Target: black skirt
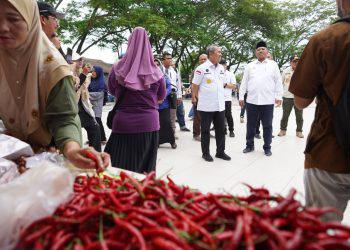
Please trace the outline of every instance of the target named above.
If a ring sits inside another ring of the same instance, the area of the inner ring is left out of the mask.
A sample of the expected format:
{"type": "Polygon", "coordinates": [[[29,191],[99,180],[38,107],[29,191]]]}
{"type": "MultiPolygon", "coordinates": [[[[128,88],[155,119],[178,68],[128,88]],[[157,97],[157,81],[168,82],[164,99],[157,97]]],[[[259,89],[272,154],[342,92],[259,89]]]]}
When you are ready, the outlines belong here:
{"type": "Polygon", "coordinates": [[[168,108],[166,109],[158,110],[159,112],[160,127],[159,136],[159,144],[169,143],[171,144],[175,143],[175,139],[173,130],[171,125],[170,114],[170,109],[168,108]]]}
{"type": "Polygon", "coordinates": [[[143,174],[144,173],[148,173],[152,171],[155,171],[156,165],[158,146],[159,134],[158,130],[153,132],[149,132],[134,134],[124,134],[112,133],[110,136],[105,148],[105,152],[110,154],[112,166],[115,167],[143,174]]]}

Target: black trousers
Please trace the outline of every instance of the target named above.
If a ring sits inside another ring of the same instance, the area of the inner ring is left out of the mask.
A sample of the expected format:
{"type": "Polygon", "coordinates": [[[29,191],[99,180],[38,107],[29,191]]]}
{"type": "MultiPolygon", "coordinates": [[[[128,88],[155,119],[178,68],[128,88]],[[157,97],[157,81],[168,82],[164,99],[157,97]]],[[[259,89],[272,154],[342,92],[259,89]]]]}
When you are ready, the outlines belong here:
{"type": "Polygon", "coordinates": [[[230,133],[231,132],[235,131],[234,130],[234,123],[232,115],[232,102],[230,101],[225,101],[225,115],[228,125],[230,133]]]}
{"type": "Polygon", "coordinates": [[[216,152],[220,154],[220,153],[224,153],[225,149],[225,111],[219,112],[208,112],[200,111],[201,123],[201,143],[202,153],[205,154],[209,154],[210,152],[209,147],[210,149],[210,127],[212,122],[214,123],[215,131],[216,144],[217,148],[216,152]]]}
{"type": "Polygon", "coordinates": [[[263,145],[264,150],[271,150],[272,134],[272,123],[273,117],[274,105],[255,105],[247,103],[247,127],[246,144],[247,148],[254,148],[254,136],[256,133],[257,124],[259,117],[261,120],[263,129],[264,147],[263,145]]]}
{"type": "Polygon", "coordinates": [[[99,126],[100,132],[101,141],[105,141],[107,140],[106,137],[104,127],[102,121],[100,117],[95,117],[96,120],[99,126]]]}
{"type": "Polygon", "coordinates": [[[79,115],[82,127],[86,130],[88,138],[89,144],[89,146],[93,147],[96,151],[101,152],[101,141],[100,128],[98,124],[94,119],[94,118],[89,115],[82,107],[79,107],[79,115]]]}

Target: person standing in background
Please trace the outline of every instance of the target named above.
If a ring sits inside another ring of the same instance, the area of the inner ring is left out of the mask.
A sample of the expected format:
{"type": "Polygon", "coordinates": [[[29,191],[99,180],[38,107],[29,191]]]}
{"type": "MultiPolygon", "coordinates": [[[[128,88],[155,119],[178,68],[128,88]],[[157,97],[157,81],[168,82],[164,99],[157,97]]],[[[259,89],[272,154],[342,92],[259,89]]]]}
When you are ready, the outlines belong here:
{"type": "Polygon", "coordinates": [[[225,76],[224,69],[219,63],[221,59],[221,48],[217,45],[210,45],[207,49],[208,60],[204,63],[196,68],[193,80],[193,97],[198,106],[197,107],[200,112],[201,118],[201,139],[202,157],[205,161],[212,162],[213,158],[210,154],[210,126],[212,122],[214,122],[216,143],[217,148],[215,157],[225,160],[232,160],[225,152],[225,110],[224,87],[225,76]]]}
{"type": "Polygon", "coordinates": [[[170,95],[168,96],[170,108],[170,113],[171,125],[173,129],[174,133],[175,139],[179,139],[176,135],[176,115],[177,101],[179,93],[178,94],[177,78],[177,74],[173,68],[172,66],[173,62],[172,60],[172,56],[169,52],[165,52],[163,53],[162,62],[163,66],[164,70],[163,69],[164,74],[168,77],[171,83],[171,86],[172,90],[170,95]]]}
{"type": "Polygon", "coordinates": [[[290,82],[293,74],[297,66],[299,59],[297,56],[293,56],[290,60],[290,67],[287,68],[283,71],[282,76],[282,82],[284,87],[283,102],[282,106],[283,108],[283,116],[281,120],[281,125],[280,129],[281,129],[278,135],[279,136],[281,137],[286,135],[287,128],[288,122],[289,117],[292,110],[294,108],[296,119],[297,128],[296,131],[296,136],[300,138],[304,138],[303,133],[302,135],[303,119],[303,111],[297,108],[294,103],[294,95],[290,92],[289,91],[290,82]]]}
{"type": "Polygon", "coordinates": [[[271,150],[272,134],[272,125],[274,108],[274,104],[281,105],[282,99],[283,89],[281,75],[277,63],[267,58],[268,54],[267,43],[261,40],[256,46],[255,52],[257,59],[247,65],[245,69],[240,90],[240,99],[239,97],[240,106],[247,105],[247,124],[246,147],[243,151],[243,153],[248,153],[254,151],[254,137],[256,133],[258,119],[261,119],[263,127],[264,146],[263,147],[265,155],[270,157],[272,154],[271,150]],[[244,96],[247,92],[247,99],[245,104],[244,100],[244,96]]]}
{"type": "Polygon", "coordinates": [[[99,66],[95,65],[92,67],[91,82],[88,87],[88,88],[90,96],[90,99],[97,123],[99,124],[101,141],[102,144],[106,144],[106,137],[103,124],[101,119],[102,117],[102,113],[104,97],[105,85],[103,68],[99,66]]]}
{"type": "MultiPolygon", "coordinates": [[[[232,90],[236,88],[236,79],[234,74],[228,70],[227,69],[227,64],[226,60],[222,59],[219,63],[224,67],[225,71],[225,82],[224,87],[225,95],[224,93],[225,99],[225,116],[229,129],[229,136],[231,137],[235,137],[234,130],[234,124],[232,114],[232,90]]],[[[227,134],[227,129],[225,124],[225,130],[227,134]]]]}
{"type": "Polygon", "coordinates": [[[189,132],[191,131],[186,127],[185,117],[185,113],[184,106],[182,98],[182,89],[183,85],[182,83],[180,71],[177,69],[175,64],[173,62],[172,66],[174,70],[176,73],[176,82],[178,91],[177,92],[177,99],[176,116],[180,127],[180,131],[189,132]]]}
{"type": "MultiPolygon", "coordinates": [[[[170,95],[171,91],[171,85],[170,80],[165,74],[164,76],[166,87],[166,96],[164,100],[165,101],[159,102],[158,112],[159,112],[160,131],[159,129],[159,144],[170,143],[172,148],[175,149],[177,148],[177,145],[175,141],[174,132],[171,126],[170,115],[170,108],[169,101],[167,97],[170,95]]],[[[154,59],[155,64],[159,67],[158,68],[162,70],[161,65],[161,63],[159,59],[154,59]]]]}
{"type": "Polygon", "coordinates": [[[108,84],[110,93],[114,95],[119,103],[117,111],[113,119],[112,133],[106,145],[105,151],[110,153],[112,166],[125,169],[139,173],[148,173],[156,170],[156,164],[159,141],[159,122],[158,103],[164,101],[166,94],[166,89],[164,79],[164,75],[154,62],[151,45],[145,29],[137,26],[133,31],[128,40],[128,47],[125,56],[114,65],[109,76],[109,82],[108,84]]]}
{"type": "MultiPolygon", "coordinates": [[[[193,80],[195,72],[196,71],[193,71],[190,79],[191,87],[191,93],[193,107],[194,111],[193,128],[193,139],[197,141],[201,141],[201,136],[200,138],[201,132],[201,122],[200,113],[197,109],[197,101],[194,97],[193,92],[193,80]]],[[[201,54],[199,57],[199,65],[200,65],[206,62],[208,58],[206,54],[201,54]]]]}

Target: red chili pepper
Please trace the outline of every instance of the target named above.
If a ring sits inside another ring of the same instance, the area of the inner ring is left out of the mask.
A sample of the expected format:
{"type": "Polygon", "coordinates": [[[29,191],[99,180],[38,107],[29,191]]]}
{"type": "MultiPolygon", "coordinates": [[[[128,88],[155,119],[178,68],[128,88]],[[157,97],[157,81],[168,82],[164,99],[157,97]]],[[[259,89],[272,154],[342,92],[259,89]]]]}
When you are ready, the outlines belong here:
{"type": "Polygon", "coordinates": [[[36,240],[47,233],[52,229],[52,225],[49,225],[45,226],[39,230],[27,236],[26,236],[24,240],[28,243],[32,242],[36,240]]]}
{"type": "Polygon", "coordinates": [[[87,150],[83,150],[83,152],[87,158],[88,158],[94,161],[95,165],[96,171],[100,172],[104,172],[103,171],[101,164],[101,163],[95,154],[94,155],[91,151],[87,150]]]}
{"type": "Polygon", "coordinates": [[[144,239],[142,235],[138,229],[136,228],[131,224],[116,217],[115,216],[114,220],[116,224],[125,230],[126,230],[130,233],[137,239],[139,246],[141,250],[146,250],[146,244],[144,239]]]}
{"type": "Polygon", "coordinates": [[[286,249],[289,250],[293,250],[300,249],[302,243],[303,237],[303,230],[301,228],[297,228],[295,232],[294,233],[294,237],[287,242],[286,245],[286,249]]]}
{"type": "Polygon", "coordinates": [[[56,250],[63,249],[66,243],[72,239],[73,238],[73,234],[72,233],[68,233],[70,234],[67,234],[62,237],[56,242],[54,242],[51,248],[52,250],[56,250]]]}
{"type": "Polygon", "coordinates": [[[263,211],[264,214],[269,217],[272,217],[282,213],[287,206],[292,202],[293,202],[294,198],[294,197],[297,192],[295,189],[292,189],[287,197],[282,201],[276,207],[264,210],[263,211]]]}
{"type": "Polygon", "coordinates": [[[190,247],[177,236],[174,232],[169,229],[165,228],[154,228],[150,229],[144,229],[141,231],[144,236],[147,237],[147,236],[154,237],[163,237],[175,243],[181,247],[181,248],[186,250],[190,250],[190,247]]]}
{"type": "Polygon", "coordinates": [[[175,243],[173,242],[160,237],[155,237],[157,238],[152,239],[152,242],[156,249],[165,250],[181,250],[184,249],[180,247],[175,243]]]}

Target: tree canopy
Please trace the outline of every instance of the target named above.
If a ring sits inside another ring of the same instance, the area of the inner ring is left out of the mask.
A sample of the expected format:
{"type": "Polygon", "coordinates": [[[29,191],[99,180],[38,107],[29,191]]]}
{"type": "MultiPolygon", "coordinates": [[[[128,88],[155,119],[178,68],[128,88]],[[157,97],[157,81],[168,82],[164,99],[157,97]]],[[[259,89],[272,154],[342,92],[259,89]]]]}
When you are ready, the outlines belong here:
{"type": "Polygon", "coordinates": [[[147,29],[155,53],[160,54],[165,50],[171,52],[176,60],[176,63],[180,64],[184,75],[188,75],[196,65],[199,56],[209,44],[217,44],[222,46],[224,56],[229,62],[230,66],[234,66],[233,71],[237,71],[242,64],[251,60],[254,56],[254,46],[256,42],[262,39],[266,40],[275,61],[281,66],[287,62],[289,57],[294,54],[300,54],[309,37],[317,31],[331,22],[335,17],[335,2],[331,0],[275,1],[267,0],[135,0],[50,0],[51,3],[66,14],[66,19],[60,22],[60,34],[64,43],[70,44],[77,53],[83,54],[93,46],[108,47],[116,51],[127,41],[127,37],[134,27],[141,26],[147,29]],[[63,7],[63,2],[69,2],[63,7]]]}

